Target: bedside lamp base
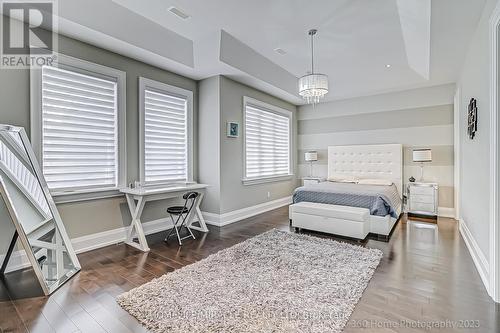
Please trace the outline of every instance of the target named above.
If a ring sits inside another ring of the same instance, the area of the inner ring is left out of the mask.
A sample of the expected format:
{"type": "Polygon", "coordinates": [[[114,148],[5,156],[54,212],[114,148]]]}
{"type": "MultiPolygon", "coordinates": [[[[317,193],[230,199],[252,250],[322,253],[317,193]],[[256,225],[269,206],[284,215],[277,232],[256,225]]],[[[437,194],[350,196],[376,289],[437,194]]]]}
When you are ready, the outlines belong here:
{"type": "Polygon", "coordinates": [[[423,163],[421,163],[420,168],[420,175],[419,182],[423,182],[424,174],[424,167],[423,163]]]}

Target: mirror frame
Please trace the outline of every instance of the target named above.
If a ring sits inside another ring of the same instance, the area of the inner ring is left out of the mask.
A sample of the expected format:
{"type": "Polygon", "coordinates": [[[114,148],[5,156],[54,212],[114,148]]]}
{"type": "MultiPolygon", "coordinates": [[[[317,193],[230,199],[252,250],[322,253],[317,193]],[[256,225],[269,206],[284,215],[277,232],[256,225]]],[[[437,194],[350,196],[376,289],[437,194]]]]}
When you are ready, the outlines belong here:
{"type": "MultiPolygon", "coordinates": [[[[39,164],[24,128],[8,125],[0,124],[0,131],[9,131],[18,133],[26,151],[35,175],[37,178],[44,194],[53,217],[54,222],[66,247],[68,256],[72,262],[74,267],[58,280],[49,286],[46,283],[41,269],[33,253],[27,236],[19,220],[18,215],[12,201],[8,191],[4,185],[2,178],[0,176],[0,193],[4,201],[13,223],[17,231],[19,238],[42,289],[45,295],[49,295],[55,291],[77,273],[81,270],[81,266],[74,250],[70,239],[67,233],[54,201],[51,195],[39,164]]],[[[10,259],[6,257],[4,261],[10,259]]]]}

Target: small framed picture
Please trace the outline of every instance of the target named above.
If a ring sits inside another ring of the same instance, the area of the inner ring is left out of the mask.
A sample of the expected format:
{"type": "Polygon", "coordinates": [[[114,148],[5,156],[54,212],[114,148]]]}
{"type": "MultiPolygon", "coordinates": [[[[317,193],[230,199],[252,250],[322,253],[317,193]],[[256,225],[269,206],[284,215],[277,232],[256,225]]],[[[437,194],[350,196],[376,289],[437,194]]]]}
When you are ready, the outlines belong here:
{"type": "Polygon", "coordinates": [[[227,137],[236,138],[239,136],[239,124],[236,122],[227,122],[227,137]]]}

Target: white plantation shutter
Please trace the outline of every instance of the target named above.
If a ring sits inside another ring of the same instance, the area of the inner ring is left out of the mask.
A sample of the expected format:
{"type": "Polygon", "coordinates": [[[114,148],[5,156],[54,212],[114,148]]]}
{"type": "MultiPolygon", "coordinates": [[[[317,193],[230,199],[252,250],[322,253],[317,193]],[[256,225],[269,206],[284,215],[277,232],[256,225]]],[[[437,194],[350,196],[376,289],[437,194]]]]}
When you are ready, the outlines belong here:
{"type": "Polygon", "coordinates": [[[118,186],[118,167],[117,82],[112,79],[104,79],[97,76],[88,75],[69,70],[54,67],[44,66],[42,70],[42,162],[43,172],[50,190],[105,188],[114,188],[118,186]]]}
{"type": "Polygon", "coordinates": [[[290,117],[285,115],[270,111],[263,107],[247,103],[245,105],[245,131],[246,179],[254,179],[288,175],[291,173],[290,164],[290,117]]]}
{"type": "Polygon", "coordinates": [[[145,88],[144,93],[144,183],[165,183],[184,182],[188,181],[188,98],[167,92],[145,88]]]}

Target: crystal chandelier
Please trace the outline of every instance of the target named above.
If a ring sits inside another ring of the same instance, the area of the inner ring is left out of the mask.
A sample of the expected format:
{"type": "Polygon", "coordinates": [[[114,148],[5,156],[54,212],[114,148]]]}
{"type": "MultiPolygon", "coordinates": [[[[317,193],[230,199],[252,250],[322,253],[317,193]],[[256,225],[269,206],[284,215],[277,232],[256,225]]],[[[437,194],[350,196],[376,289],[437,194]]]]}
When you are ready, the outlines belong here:
{"type": "Polygon", "coordinates": [[[299,90],[299,95],[301,95],[308,104],[315,104],[319,103],[320,99],[324,97],[328,92],[328,76],[324,74],[320,74],[314,73],[314,44],[313,39],[318,30],[314,29],[310,29],[308,33],[309,36],[311,36],[311,74],[306,75],[301,77],[298,82],[299,90]]]}

